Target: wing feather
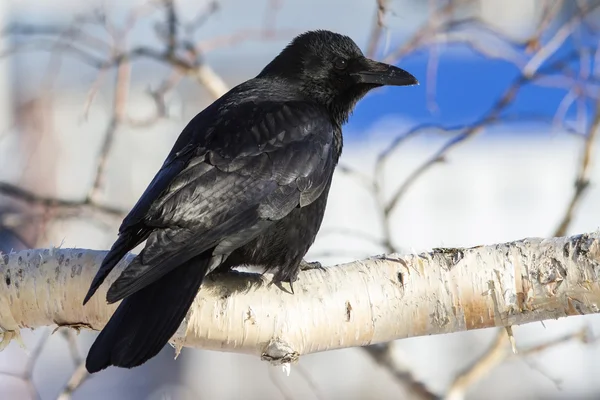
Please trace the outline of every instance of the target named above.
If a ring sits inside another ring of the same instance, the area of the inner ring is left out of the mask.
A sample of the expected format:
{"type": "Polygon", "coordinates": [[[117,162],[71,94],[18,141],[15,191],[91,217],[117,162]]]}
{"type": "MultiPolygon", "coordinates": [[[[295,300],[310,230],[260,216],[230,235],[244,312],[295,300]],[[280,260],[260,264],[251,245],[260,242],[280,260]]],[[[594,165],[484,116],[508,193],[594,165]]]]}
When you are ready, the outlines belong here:
{"type": "Polygon", "coordinates": [[[117,301],[152,283],[186,261],[210,249],[217,255],[226,255],[253,239],[276,221],[284,217],[296,207],[304,207],[317,199],[329,181],[334,168],[333,153],[334,128],[325,110],[305,102],[293,102],[283,105],[277,102],[263,102],[238,105],[221,112],[215,122],[202,132],[197,131],[204,121],[197,116],[185,129],[165,163],[122,224],[120,231],[125,232],[133,226],[142,224],[153,229],[148,238],[144,249],[124,271],[109,290],[110,301],[117,301]],[[233,125],[230,121],[245,121],[233,125]]]}

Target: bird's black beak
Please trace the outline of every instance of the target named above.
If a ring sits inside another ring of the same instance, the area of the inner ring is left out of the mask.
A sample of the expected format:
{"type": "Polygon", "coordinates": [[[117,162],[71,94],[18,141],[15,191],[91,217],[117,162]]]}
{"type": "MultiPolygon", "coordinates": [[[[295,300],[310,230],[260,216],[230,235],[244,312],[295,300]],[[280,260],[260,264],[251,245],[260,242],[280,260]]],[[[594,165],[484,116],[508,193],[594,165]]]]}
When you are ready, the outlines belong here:
{"type": "Polygon", "coordinates": [[[402,86],[417,85],[419,84],[418,80],[410,73],[400,68],[387,64],[365,58],[363,62],[360,70],[353,74],[356,78],[358,83],[364,83],[384,86],[385,85],[402,86]]]}

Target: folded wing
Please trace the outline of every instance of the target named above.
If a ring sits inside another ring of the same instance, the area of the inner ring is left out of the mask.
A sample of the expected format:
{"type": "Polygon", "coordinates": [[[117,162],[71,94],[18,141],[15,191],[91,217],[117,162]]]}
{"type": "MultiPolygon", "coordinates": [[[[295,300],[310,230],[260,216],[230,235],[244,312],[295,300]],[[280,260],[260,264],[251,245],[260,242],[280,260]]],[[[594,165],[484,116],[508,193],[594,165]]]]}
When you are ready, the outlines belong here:
{"type": "Polygon", "coordinates": [[[296,207],[306,206],[319,197],[333,172],[333,145],[334,129],[325,111],[305,102],[264,102],[259,104],[247,103],[223,110],[212,124],[192,121],[184,131],[163,166],[122,224],[119,238],[107,256],[110,262],[103,264],[92,284],[86,300],[90,297],[123,255],[138,244],[147,239],[145,247],[109,289],[108,302],[115,302],[154,282],[181,264],[206,251],[212,251],[213,263],[208,272],[217,266],[222,258],[254,238],[276,221],[284,217],[296,207]],[[201,132],[195,131],[194,126],[208,126],[201,132]],[[226,121],[240,121],[237,126],[226,121]],[[121,241],[121,247],[114,248],[121,241]]]}

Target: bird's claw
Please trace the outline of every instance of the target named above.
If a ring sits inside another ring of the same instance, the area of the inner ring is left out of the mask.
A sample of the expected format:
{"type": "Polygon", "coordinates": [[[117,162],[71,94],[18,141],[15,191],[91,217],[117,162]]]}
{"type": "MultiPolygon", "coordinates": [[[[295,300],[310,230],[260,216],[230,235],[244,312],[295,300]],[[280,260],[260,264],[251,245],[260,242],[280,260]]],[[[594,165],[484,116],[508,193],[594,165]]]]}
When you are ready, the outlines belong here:
{"type": "Polygon", "coordinates": [[[287,292],[291,294],[294,294],[293,283],[296,279],[290,279],[286,280],[278,280],[274,282],[277,287],[281,290],[287,292]],[[284,287],[283,283],[288,283],[289,287],[289,291],[288,289],[284,287]]]}
{"type": "Polygon", "coordinates": [[[291,276],[288,275],[283,277],[281,276],[276,277],[274,281],[275,285],[281,290],[289,293],[294,294],[293,284],[298,278],[298,274],[300,271],[315,270],[325,270],[325,269],[320,262],[309,262],[302,260],[299,265],[298,270],[291,276]],[[283,283],[287,283],[289,286],[289,290],[283,286],[283,283]]]}
{"type": "Polygon", "coordinates": [[[311,270],[315,270],[315,269],[324,271],[325,269],[320,262],[317,261],[313,262],[308,262],[304,260],[302,260],[300,264],[300,270],[303,271],[311,270]]]}

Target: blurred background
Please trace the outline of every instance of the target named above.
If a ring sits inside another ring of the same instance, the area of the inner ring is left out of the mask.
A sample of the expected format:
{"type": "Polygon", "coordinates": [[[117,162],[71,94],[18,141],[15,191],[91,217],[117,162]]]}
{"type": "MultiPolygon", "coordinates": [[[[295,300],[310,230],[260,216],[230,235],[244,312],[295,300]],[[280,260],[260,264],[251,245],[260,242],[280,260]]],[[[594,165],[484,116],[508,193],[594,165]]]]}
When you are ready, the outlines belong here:
{"type": "MultiPolygon", "coordinates": [[[[600,224],[600,164],[596,160],[600,131],[600,1],[520,0],[187,0],[73,1],[1,0],[0,15],[3,31],[0,42],[0,252],[57,245],[105,250],[114,242],[120,221],[154,176],[181,130],[193,116],[229,88],[257,74],[296,34],[311,29],[327,29],[350,35],[369,56],[399,65],[419,78],[421,86],[375,90],[359,103],[345,130],[345,150],[334,179],[323,227],[307,258],[331,265],[382,253],[414,251],[443,246],[469,246],[520,239],[597,231],[600,224]]],[[[600,348],[595,339],[600,333],[600,317],[592,315],[513,327],[519,355],[513,355],[502,332],[493,329],[407,339],[388,344],[304,356],[287,377],[281,370],[250,356],[185,349],[175,362],[173,349],[167,346],[157,358],[134,370],[111,369],[87,378],[80,364],[96,334],[62,329],[51,335],[53,327],[22,332],[25,350],[14,341],[0,355],[0,399],[367,399],[600,399],[600,348]]]]}

